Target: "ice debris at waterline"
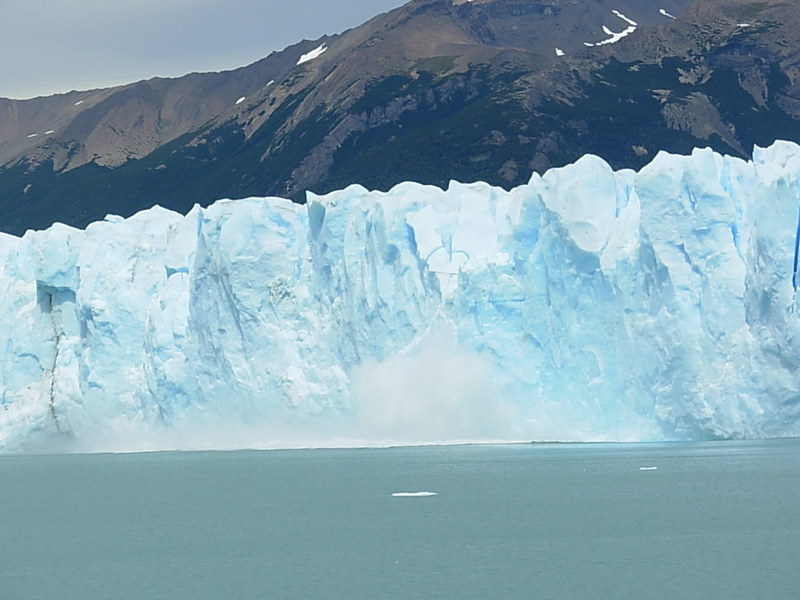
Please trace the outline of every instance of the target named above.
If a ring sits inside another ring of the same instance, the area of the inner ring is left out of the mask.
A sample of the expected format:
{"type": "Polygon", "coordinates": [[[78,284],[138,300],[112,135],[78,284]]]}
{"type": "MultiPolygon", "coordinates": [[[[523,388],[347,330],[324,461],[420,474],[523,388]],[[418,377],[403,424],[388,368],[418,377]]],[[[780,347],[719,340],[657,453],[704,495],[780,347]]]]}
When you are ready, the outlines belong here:
{"type": "Polygon", "coordinates": [[[639,172],[613,170],[598,157],[588,156],[509,192],[483,184],[451,184],[447,191],[408,182],[382,194],[355,186],[320,197],[310,195],[305,207],[277,198],[222,201],[184,216],[156,207],[126,219],[110,217],[82,231],[59,225],[21,237],[0,236],[0,372],[1,376],[0,448],[17,449],[54,435],[91,447],[235,447],[503,439],[636,440],[800,435],[800,328],[797,287],[800,192],[800,146],[780,141],[767,149],[756,148],[752,163],[697,149],[690,157],[661,154],[639,172]]]}

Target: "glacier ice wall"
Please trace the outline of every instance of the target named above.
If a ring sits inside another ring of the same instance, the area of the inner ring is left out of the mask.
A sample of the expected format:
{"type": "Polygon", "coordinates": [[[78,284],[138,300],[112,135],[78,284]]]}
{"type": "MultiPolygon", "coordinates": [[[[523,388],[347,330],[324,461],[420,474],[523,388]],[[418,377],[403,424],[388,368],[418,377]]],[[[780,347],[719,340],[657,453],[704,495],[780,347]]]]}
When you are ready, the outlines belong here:
{"type": "Polygon", "coordinates": [[[298,205],[276,198],[222,201],[184,216],[156,207],[126,219],[110,217],[82,231],[59,225],[18,238],[0,234],[0,449],[17,449],[65,436],[93,449],[124,439],[132,447],[277,445],[475,439],[651,440],[799,435],[800,427],[800,325],[797,294],[800,221],[800,147],[784,141],[765,149],[756,148],[752,163],[698,149],[689,156],[660,154],[640,172],[614,171],[598,157],[588,156],[508,192],[482,184],[453,184],[446,190],[406,182],[383,194],[354,186],[298,205]]]}

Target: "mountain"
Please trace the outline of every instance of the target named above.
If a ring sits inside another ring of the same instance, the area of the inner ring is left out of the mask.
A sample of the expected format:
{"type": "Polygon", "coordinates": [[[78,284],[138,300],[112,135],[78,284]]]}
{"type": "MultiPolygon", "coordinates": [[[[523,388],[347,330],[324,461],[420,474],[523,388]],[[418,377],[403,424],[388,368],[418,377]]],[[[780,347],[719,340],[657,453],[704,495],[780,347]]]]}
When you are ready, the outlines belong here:
{"type": "Polygon", "coordinates": [[[661,149],[685,153],[698,145],[747,159],[754,144],[767,145],[778,137],[800,141],[798,3],[780,0],[664,0],[656,5],[646,0],[415,0],[342,34],[302,42],[236,71],[151,80],[116,88],[19,101],[0,100],[0,230],[17,234],[58,221],[81,227],[110,213],[128,216],[155,203],[185,213],[197,202],[205,205],[218,198],[278,195],[304,202],[306,190],[323,193],[354,182],[384,190],[406,179],[446,186],[448,180],[483,180],[507,188],[527,182],[531,172],[566,164],[589,152],[600,155],[615,168],[641,168],[661,149]]]}
{"type": "Polygon", "coordinates": [[[81,450],[187,447],[236,447],[472,440],[670,440],[800,435],[800,332],[798,284],[798,209],[800,205],[800,145],[784,142],[755,151],[752,163],[700,149],[687,156],[660,153],[644,169],[615,171],[592,155],[508,192],[485,184],[453,184],[446,190],[408,182],[385,194],[354,186],[299,204],[276,198],[218,202],[184,216],[156,206],[125,220],[115,216],[81,230],[59,225],[20,238],[0,234],[0,322],[15,325],[0,328],[0,449],[30,448],[60,439],[81,450]]]}

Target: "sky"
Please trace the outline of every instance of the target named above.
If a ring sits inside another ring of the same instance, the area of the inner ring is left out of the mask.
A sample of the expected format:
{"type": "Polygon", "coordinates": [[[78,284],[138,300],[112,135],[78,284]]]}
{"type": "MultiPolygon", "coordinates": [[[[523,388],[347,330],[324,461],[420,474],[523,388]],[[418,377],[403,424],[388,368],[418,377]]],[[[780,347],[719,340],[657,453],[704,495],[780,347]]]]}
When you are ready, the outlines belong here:
{"type": "Polygon", "coordinates": [[[190,72],[227,70],[246,65],[303,39],[314,39],[356,26],[378,14],[404,4],[404,0],[13,0],[0,0],[0,97],[21,98],[124,84],[156,76],[179,76],[190,72]]]}

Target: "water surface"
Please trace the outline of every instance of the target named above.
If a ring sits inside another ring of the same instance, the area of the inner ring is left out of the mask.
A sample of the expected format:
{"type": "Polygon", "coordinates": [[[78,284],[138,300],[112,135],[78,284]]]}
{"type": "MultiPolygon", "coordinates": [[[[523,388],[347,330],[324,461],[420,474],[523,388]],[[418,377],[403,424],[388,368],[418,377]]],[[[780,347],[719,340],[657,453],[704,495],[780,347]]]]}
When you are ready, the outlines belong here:
{"type": "Polygon", "coordinates": [[[300,598],[317,599],[442,598],[550,599],[587,598],[641,599],[654,598],[797,598],[800,593],[800,440],[637,445],[594,444],[431,447],[412,448],[26,456],[0,455],[0,599],[198,599],[300,598]]]}

